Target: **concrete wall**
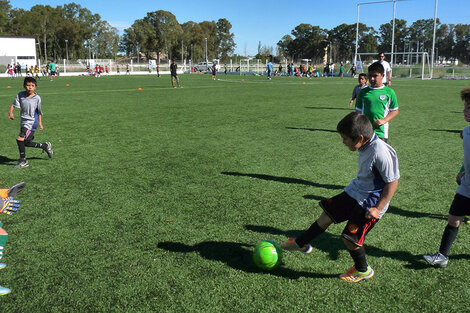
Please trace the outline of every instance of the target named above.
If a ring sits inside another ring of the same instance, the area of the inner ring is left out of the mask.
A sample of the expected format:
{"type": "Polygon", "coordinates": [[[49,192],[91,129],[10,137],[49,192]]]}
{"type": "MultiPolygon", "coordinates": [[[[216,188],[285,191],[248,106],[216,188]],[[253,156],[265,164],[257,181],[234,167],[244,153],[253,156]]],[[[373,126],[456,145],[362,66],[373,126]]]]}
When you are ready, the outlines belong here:
{"type": "Polygon", "coordinates": [[[5,65],[10,64],[13,59],[14,64],[19,63],[24,67],[27,66],[36,65],[36,43],[34,38],[18,37],[0,37],[0,64],[5,65]]]}

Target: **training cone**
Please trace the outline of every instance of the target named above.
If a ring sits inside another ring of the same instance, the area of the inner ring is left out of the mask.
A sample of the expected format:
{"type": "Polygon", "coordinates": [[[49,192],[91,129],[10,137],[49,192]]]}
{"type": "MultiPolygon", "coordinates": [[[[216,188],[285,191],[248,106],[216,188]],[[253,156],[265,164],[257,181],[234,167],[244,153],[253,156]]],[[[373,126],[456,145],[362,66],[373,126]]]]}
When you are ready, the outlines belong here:
{"type": "Polygon", "coordinates": [[[307,82],[303,82],[301,83],[305,85],[306,83],[307,82]]]}
{"type": "Polygon", "coordinates": [[[138,89],[139,91],[143,89],[139,87],[138,89]]]}
{"type": "Polygon", "coordinates": [[[71,86],[69,85],[71,84],[66,84],[67,87],[71,86]]]}
{"type": "Polygon", "coordinates": [[[12,87],[11,86],[7,86],[8,89],[12,87]]]}
{"type": "Polygon", "coordinates": [[[242,82],[244,82],[244,79],[241,79],[242,82]]]}

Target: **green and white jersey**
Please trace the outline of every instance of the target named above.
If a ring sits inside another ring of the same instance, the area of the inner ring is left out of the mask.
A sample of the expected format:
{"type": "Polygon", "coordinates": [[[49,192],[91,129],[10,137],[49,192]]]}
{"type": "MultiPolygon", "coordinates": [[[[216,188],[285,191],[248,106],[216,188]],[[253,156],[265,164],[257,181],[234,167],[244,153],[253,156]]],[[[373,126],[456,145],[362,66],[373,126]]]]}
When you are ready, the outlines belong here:
{"type": "MultiPolygon", "coordinates": [[[[356,110],[367,116],[371,123],[378,119],[382,119],[388,115],[390,111],[398,110],[398,104],[395,92],[390,88],[386,86],[375,88],[369,87],[362,89],[357,98],[356,105],[356,110]]],[[[379,127],[373,125],[374,132],[378,135],[379,138],[388,138],[388,131],[389,125],[387,123],[379,127]]]]}

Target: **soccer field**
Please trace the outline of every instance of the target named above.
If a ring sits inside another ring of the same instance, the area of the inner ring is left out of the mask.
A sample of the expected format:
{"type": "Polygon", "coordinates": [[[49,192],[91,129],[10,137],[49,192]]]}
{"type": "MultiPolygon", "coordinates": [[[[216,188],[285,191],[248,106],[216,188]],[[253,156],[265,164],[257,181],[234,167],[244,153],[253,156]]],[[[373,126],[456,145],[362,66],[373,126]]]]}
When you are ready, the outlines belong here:
{"type": "Polygon", "coordinates": [[[357,173],[357,152],[348,151],[335,130],[339,120],[351,111],[348,104],[356,79],[320,78],[316,79],[277,77],[268,82],[265,77],[222,75],[214,82],[209,75],[179,75],[183,89],[172,89],[169,76],[58,77],[53,83],[43,78],[36,89],[42,100],[44,130],[36,133],[36,142],[51,141],[55,158],[49,159],[37,149],[27,149],[28,169],[12,169],[18,158],[16,139],[19,129],[19,111],[15,111],[15,121],[7,119],[8,107],[22,86],[22,80],[0,79],[0,100],[4,107],[0,125],[3,134],[0,161],[2,188],[25,180],[27,187],[19,197],[23,204],[15,215],[0,217],[9,236],[2,261],[8,266],[0,272],[0,285],[12,288],[12,294],[0,298],[0,312],[406,312],[466,312],[470,297],[470,252],[468,244],[470,225],[463,224],[452,250],[449,266],[444,269],[428,268],[420,258],[422,254],[437,251],[449,208],[456,189],[455,177],[461,165],[463,154],[459,133],[465,126],[459,93],[468,81],[393,79],[401,113],[391,122],[389,143],[396,149],[400,162],[401,180],[390,208],[365,241],[368,262],[376,271],[373,279],[356,284],[342,282],[336,277],[354,264],[339,237],[345,224],[333,225],[312,243],[314,250],[310,255],[286,251],[283,267],[271,272],[261,272],[251,262],[251,252],[256,242],[269,239],[280,242],[307,229],[321,212],[317,202],[340,192],[357,173]]]}

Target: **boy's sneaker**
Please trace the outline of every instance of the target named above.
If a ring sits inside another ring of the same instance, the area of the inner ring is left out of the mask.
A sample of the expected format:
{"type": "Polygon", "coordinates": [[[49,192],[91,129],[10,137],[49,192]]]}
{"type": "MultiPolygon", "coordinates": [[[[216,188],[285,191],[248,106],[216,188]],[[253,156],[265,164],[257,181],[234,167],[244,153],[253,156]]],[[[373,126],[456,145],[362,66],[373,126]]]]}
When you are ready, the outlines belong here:
{"type": "Polygon", "coordinates": [[[25,160],[20,160],[14,167],[15,169],[19,169],[28,167],[29,165],[27,161],[25,160]]]}
{"type": "Polygon", "coordinates": [[[46,147],[42,150],[46,152],[49,158],[52,158],[53,157],[53,153],[52,146],[50,142],[46,142],[45,141],[46,147]]]}
{"type": "Polygon", "coordinates": [[[0,286],[0,296],[9,294],[10,292],[11,294],[11,290],[9,288],[3,287],[0,286]]]}
{"type": "Polygon", "coordinates": [[[291,237],[285,242],[281,243],[281,248],[285,250],[294,251],[300,251],[304,253],[305,254],[311,253],[313,249],[311,245],[309,244],[306,245],[302,247],[299,247],[297,243],[295,241],[295,237],[291,237]]]}
{"type": "Polygon", "coordinates": [[[367,267],[367,271],[365,272],[360,272],[356,270],[354,266],[352,266],[347,272],[339,275],[339,278],[344,281],[353,282],[358,282],[364,279],[368,279],[372,278],[374,274],[374,270],[369,266],[367,267]]]}
{"type": "Polygon", "coordinates": [[[445,256],[439,252],[436,252],[438,253],[427,255],[423,255],[423,259],[430,265],[437,267],[444,268],[447,266],[449,258],[445,256]]]}
{"type": "Polygon", "coordinates": [[[18,194],[22,192],[25,186],[25,182],[21,182],[21,183],[15,185],[10,188],[9,189],[7,193],[7,197],[14,197],[18,194]]]}

